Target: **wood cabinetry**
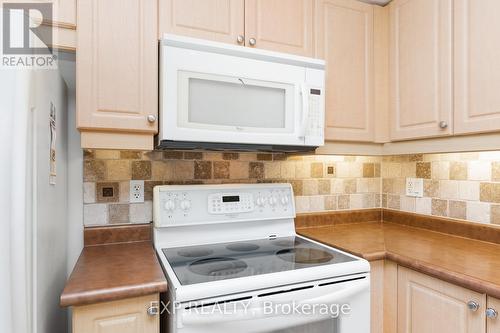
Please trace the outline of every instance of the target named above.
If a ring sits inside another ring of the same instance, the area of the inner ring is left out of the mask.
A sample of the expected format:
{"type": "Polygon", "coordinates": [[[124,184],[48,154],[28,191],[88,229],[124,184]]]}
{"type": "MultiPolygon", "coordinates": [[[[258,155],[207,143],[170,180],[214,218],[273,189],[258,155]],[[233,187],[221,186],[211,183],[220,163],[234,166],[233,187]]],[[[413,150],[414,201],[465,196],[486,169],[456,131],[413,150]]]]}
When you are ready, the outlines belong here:
{"type": "Polygon", "coordinates": [[[78,51],[76,64],[77,104],[77,126],[82,133],[82,148],[106,148],[153,149],[153,136],[157,131],[158,98],[157,93],[158,62],[157,19],[157,0],[78,0],[78,51]],[[120,8],[118,16],[116,8],[120,8]]]}
{"type": "Polygon", "coordinates": [[[169,33],[229,43],[238,44],[238,36],[244,37],[244,23],[245,9],[244,0],[159,0],[159,26],[160,38],[165,33],[169,33]]]}
{"type": "Polygon", "coordinates": [[[350,0],[316,0],[316,12],[317,56],[326,60],[325,135],[326,140],[363,141],[374,141],[373,86],[373,19],[374,11],[372,5],[350,0]]]}
{"type": "Polygon", "coordinates": [[[486,295],[482,294],[439,280],[418,272],[399,266],[398,271],[398,332],[457,333],[478,333],[486,331],[485,311],[486,295]],[[476,302],[479,308],[475,311],[468,308],[468,302],[476,302]]]}
{"type": "Polygon", "coordinates": [[[159,321],[159,315],[148,315],[147,311],[150,306],[158,306],[159,298],[158,294],[116,301],[95,304],[84,306],[79,306],[74,308],[72,317],[73,333],[114,333],[118,332],[123,333],[158,333],[160,328],[159,321]]]}
{"type": "Polygon", "coordinates": [[[451,135],[452,129],[452,0],[395,0],[390,3],[390,101],[391,123],[391,139],[396,140],[451,135]]]}
{"type": "Polygon", "coordinates": [[[245,0],[245,34],[246,38],[245,45],[275,51],[312,57],[314,53],[313,16],[313,0],[245,0]],[[249,41],[255,38],[255,45],[249,41]]]}
{"type": "Polygon", "coordinates": [[[313,56],[314,46],[313,23],[313,0],[163,0],[159,0],[159,35],[170,33],[211,40],[307,56],[313,56]]]}
{"type": "Polygon", "coordinates": [[[454,21],[455,95],[454,101],[455,106],[454,123],[455,133],[460,134],[479,132],[500,131],[500,45],[498,41],[500,37],[500,22],[497,17],[500,10],[500,2],[496,0],[483,0],[479,1],[467,0],[454,0],[454,21]]]}
{"type": "Polygon", "coordinates": [[[489,310],[489,316],[487,316],[487,320],[486,324],[487,328],[487,333],[500,333],[500,319],[499,315],[500,311],[500,300],[489,296],[487,298],[487,310],[489,310]]]}

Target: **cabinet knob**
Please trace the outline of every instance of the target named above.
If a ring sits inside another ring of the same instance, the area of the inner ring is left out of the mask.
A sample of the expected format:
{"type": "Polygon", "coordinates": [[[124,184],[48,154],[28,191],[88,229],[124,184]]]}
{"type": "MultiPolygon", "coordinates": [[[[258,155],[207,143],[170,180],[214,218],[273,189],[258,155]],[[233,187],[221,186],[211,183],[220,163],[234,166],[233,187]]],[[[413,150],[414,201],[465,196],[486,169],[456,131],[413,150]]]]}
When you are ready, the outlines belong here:
{"type": "Polygon", "coordinates": [[[159,311],[158,307],[156,306],[149,306],[147,310],[147,314],[150,316],[154,316],[158,315],[159,311]]]}
{"type": "Polygon", "coordinates": [[[249,39],[249,43],[251,46],[255,46],[256,44],[256,39],[255,38],[251,38],[249,39]]]}
{"type": "Polygon", "coordinates": [[[475,312],[476,311],[479,309],[479,304],[477,302],[473,301],[469,301],[467,304],[468,309],[475,312]]]}
{"type": "Polygon", "coordinates": [[[486,311],[486,317],[492,319],[493,319],[497,318],[498,314],[498,313],[495,309],[491,308],[487,308],[486,311]]]}
{"type": "Polygon", "coordinates": [[[442,129],[446,129],[448,127],[448,123],[444,121],[440,121],[439,123],[439,127],[442,129]]]}
{"type": "Polygon", "coordinates": [[[238,44],[242,44],[244,41],[244,36],[242,35],[238,35],[237,38],[237,42],[238,44]]]}
{"type": "Polygon", "coordinates": [[[149,123],[153,123],[156,122],[157,119],[155,115],[149,115],[148,114],[147,119],[149,123]]]}

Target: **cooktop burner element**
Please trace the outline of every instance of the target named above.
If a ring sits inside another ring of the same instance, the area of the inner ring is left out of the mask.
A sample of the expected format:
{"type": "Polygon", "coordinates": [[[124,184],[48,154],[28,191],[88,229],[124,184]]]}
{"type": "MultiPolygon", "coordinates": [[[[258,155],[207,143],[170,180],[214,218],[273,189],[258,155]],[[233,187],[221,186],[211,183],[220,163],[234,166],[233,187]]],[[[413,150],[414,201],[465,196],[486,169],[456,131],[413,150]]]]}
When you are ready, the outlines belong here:
{"type": "Polygon", "coordinates": [[[173,248],[161,249],[182,286],[213,281],[272,273],[289,271],[352,261],[357,259],[332,249],[327,248],[301,237],[292,236],[273,239],[260,239],[249,241],[210,244],[173,248]]]}
{"type": "Polygon", "coordinates": [[[259,249],[259,246],[255,244],[251,243],[234,243],[227,245],[226,248],[232,251],[242,252],[253,251],[259,249]]]}
{"type": "Polygon", "coordinates": [[[210,255],[213,253],[213,250],[200,248],[201,249],[182,250],[178,251],[178,254],[181,256],[191,258],[202,257],[210,255]]]}
{"type": "Polygon", "coordinates": [[[333,259],[333,255],[325,251],[316,249],[304,248],[290,248],[286,249],[280,250],[276,253],[278,257],[286,261],[303,264],[316,264],[328,262],[333,259]]]}
{"type": "Polygon", "coordinates": [[[248,267],[246,263],[241,260],[230,258],[218,257],[209,258],[201,259],[189,264],[189,270],[194,273],[201,275],[215,277],[225,277],[237,274],[243,271],[248,267]]]}

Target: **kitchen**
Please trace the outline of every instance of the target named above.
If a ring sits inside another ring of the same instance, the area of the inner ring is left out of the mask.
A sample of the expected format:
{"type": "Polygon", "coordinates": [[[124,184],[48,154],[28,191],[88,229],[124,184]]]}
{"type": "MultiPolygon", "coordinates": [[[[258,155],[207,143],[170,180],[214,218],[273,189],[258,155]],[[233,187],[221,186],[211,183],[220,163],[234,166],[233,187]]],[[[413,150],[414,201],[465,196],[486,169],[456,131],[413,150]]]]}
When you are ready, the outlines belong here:
{"type": "Polygon", "coordinates": [[[3,157],[2,171],[9,188],[0,201],[7,217],[6,233],[1,235],[0,278],[7,292],[0,302],[1,332],[439,332],[500,332],[500,258],[500,102],[496,88],[500,85],[499,2],[492,0],[403,0],[381,1],[331,0],[43,0],[32,2],[2,0],[3,55],[12,54],[23,60],[15,24],[24,9],[24,22],[57,60],[57,66],[11,68],[3,61],[1,70],[3,157]]]}

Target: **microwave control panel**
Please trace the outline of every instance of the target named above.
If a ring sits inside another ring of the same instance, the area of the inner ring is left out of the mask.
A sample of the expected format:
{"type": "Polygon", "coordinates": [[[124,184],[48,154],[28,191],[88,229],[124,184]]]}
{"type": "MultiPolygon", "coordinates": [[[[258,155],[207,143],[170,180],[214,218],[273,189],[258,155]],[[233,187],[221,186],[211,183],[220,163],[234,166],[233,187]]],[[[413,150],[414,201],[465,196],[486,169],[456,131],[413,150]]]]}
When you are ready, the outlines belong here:
{"type": "Polygon", "coordinates": [[[323,97],[324,91],[316,88],[310,88],[309,91],[308,100],[309,108],[308,121],[306,129],[306,136],[311,137],[323,137],[324,125],[323,127],[324,118],[323,107],[324,95],[323,97]]]}

